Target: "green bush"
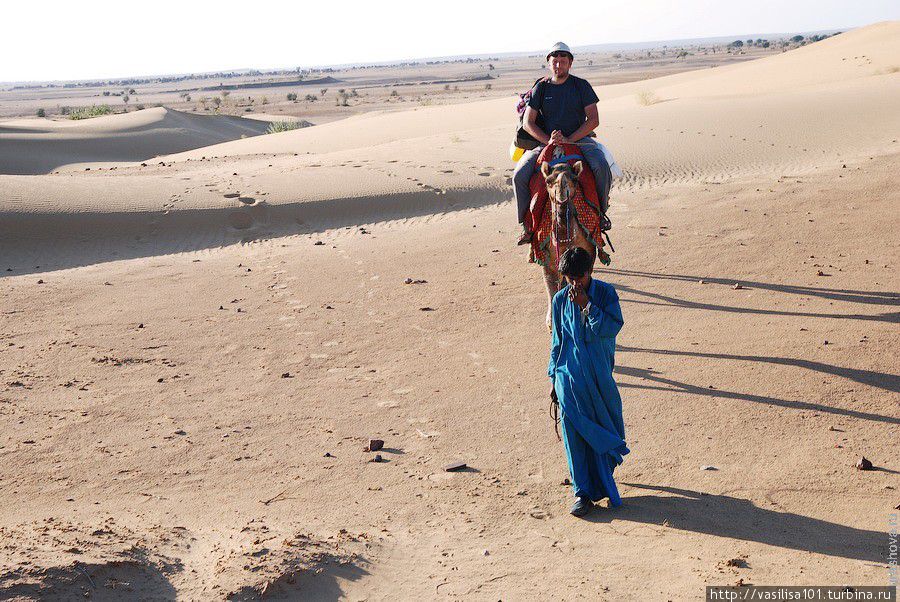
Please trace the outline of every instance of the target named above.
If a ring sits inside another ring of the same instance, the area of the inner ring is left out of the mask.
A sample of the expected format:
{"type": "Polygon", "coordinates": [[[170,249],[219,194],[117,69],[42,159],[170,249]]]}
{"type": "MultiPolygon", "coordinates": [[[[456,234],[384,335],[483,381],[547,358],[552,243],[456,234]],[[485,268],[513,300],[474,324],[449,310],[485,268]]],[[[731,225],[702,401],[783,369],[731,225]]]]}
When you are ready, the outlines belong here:
{"type": "Polygon", "coordinates": [[[299,120],[297,121],[281,121],[271,122],[266,133],[270,134],[284,132],[312,126],[313,124],[305,120],[299,120]]]}
{"type": "Polygon", "coordinates": [[[40,118],[46,117],[46,114],[44,109],[43,108],[39,108],[36,113],[37,117],[42,117],[40,118]]]}
{"type": "Polygon", "coordinates": [[[292,101],[296,101],[297,99],[297,94],[295,93],[288,93],[287,96],[287,100],[292,101]]]}
{"type": "Polygon", "coordinates": [[[109,114],[111,114],[112,110],[109,106],[104,104],[105,105],[86,107],[82,107],[70,109],[68,113],[69,118],[74,120],[87,119],[109,114]]]}

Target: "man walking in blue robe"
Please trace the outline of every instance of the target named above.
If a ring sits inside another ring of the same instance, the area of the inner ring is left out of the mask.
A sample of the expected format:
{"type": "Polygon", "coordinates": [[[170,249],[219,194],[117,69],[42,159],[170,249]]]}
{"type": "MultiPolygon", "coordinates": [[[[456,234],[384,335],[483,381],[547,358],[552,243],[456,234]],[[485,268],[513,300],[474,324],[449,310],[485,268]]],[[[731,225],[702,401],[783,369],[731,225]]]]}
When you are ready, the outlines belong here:
{"type": "Polygon", "coordinates": [[[613,285],[591,278],[592,258],[586,250],[575,247],[566,251],[560,259],[560,273],[568,284],[555,295],[552,304],[552,343],[548,373],[552,383],[551,397],[558,400],[563,439],[576,501],[570,510],[574,516],[583,516],[591,510],[594,502],[607,497],[611,506],[616,507],[622,504],[612,473],[629,451],[626,445],[621,398],[613,378],[615,338],[624,323],[617,294],[613,285]]]}

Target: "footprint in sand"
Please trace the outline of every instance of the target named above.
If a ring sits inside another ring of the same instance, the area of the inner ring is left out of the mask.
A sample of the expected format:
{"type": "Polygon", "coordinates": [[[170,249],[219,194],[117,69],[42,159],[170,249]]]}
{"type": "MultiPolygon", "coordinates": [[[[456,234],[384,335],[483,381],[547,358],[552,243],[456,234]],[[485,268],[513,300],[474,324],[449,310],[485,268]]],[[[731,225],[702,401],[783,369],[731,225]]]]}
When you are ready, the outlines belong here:
{"type": "Polygon", "coordinates": [[[455,171],[447,169],[449,170],[441,170],[441,173],[455,173],[453,172],[455,171]]]}
{"type": "Polygon", "coordinates": [[[489,172],[481,172],[477,174],[477,175],[485,177],[493,175],[489,172]]]}

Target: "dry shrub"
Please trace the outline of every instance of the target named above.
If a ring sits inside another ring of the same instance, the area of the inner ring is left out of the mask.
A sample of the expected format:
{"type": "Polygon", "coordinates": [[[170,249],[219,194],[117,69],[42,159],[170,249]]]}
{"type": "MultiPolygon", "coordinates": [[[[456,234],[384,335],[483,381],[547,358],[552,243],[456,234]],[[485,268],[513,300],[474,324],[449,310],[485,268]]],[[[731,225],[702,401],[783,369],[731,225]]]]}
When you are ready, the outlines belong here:
{"type": "Polygon", "coordinates": [[[643,91],[636,94],[637,101],[640,105],[645,106],[649,106],[660,102],[660,100],[653,91],[643,91]]]}

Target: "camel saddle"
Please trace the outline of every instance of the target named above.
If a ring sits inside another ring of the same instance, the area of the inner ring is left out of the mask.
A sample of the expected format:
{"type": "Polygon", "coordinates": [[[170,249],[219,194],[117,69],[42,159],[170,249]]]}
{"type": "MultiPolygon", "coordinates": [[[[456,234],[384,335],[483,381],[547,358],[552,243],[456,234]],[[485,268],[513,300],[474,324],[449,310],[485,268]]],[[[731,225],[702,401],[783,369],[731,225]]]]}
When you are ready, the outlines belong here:
{"type": "Polygon", "coordinates": [[[602,249],[605,245],[601,228],[602,216],[593,174],[577,145],[573,144],[563,144],[559,145],[551,143],[545,147],[537,159],[534,173],[529,182],[531,199],[529,211],[525,217],[525,223],[534,234],[532,240],[529,261],[541,265],[546,265],[549,249],[552,239],[553,218],[544,176],[541,172],[542,163],[548,162],[552,166],[563,163],[573,166],[577,161],[583,161],[583,168],[579,177],[574,197],[570,200],[575,211],[575,216],[585,235],[596,248],[598,256],[603,264],[609,265],[611,257],[602,249]]]}

